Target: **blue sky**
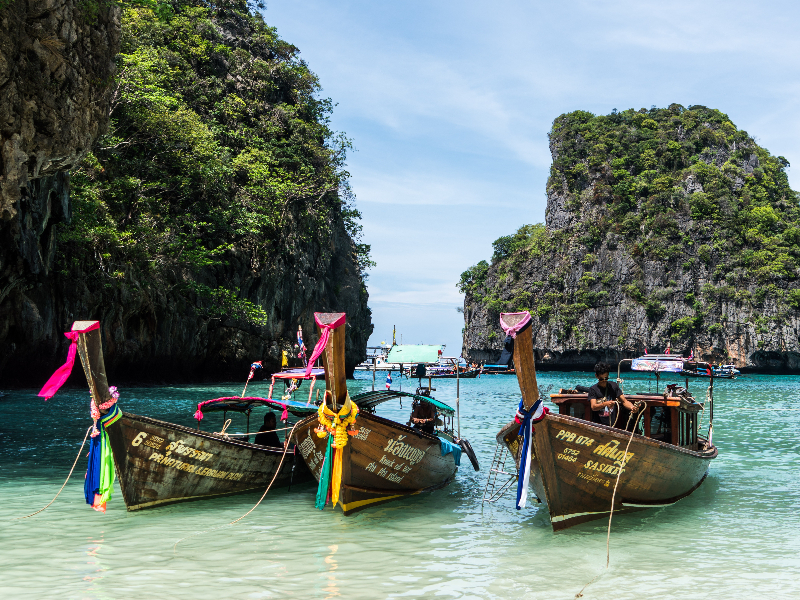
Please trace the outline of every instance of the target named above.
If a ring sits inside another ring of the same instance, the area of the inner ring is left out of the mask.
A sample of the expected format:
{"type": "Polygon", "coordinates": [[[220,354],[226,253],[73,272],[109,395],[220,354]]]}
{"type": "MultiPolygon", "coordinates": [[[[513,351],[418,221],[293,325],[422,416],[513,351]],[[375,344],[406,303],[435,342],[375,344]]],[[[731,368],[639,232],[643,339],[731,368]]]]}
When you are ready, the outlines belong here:
{"type": "MultiPolygon", "coordinates": [[[[617,109],[700,104],[720,109],[770,151],[800,165],[800,37],[796,32],[800,10],[798,2],[565,0],[558,2],[425,2],[268,0],[264,19],[296,47],[323,84],[322,95],[336,102],[332,125],[352,138],[356,149],[348,158],[351,182],[363,220],[365,242],[371,244],[376,267],[370,272],[368,284],[375,331],[370,344],[389,341],[395,324],[405,343],[446,343],[448,354],[460,352],[463,317],[455,309],[464,301],[455,286],[462,271],[491,255],[491,242],[527,223],[544,222],[545,188],[550,162],[547,134],[554,119],[562,113],[580,109],[603,115],[617,109]]],[[[799,176],[788,170],[793,189],[800,189],[799,176]]]]}

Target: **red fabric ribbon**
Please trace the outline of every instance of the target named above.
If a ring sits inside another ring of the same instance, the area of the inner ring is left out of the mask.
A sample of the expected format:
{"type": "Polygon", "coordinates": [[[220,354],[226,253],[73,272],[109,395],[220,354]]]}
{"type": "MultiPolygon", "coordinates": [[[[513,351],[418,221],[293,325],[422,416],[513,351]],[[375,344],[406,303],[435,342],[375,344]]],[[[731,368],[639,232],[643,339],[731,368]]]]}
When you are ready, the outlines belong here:
{"type": "Polygon", "coordinates": [[[66,381],[70,375],[74,365],[77,348],[77,341],[81,333],[85,333],[100,328],[100,323],[96,320],[88,328],[81,330],[73,330],[64,334],[71,342],[65,364],[60,367],[50,378],[39,393],[38,396],[48,399],[54,396],[66,381]]]}
{"type": "Polygon", "coordinates": [[[315,346],[305,371],[305,377],[308,378],[313,368],[314,364],[324,350],[327,344],[330,335],[330,331],[339,327],[346,322],[346,316],[344,313],[337,320],[330,324],[324,324],[320,322],[319,317],[320,313],[315,313],[315,321],[322,330],[322,333],[320,338],[315,346]]]}

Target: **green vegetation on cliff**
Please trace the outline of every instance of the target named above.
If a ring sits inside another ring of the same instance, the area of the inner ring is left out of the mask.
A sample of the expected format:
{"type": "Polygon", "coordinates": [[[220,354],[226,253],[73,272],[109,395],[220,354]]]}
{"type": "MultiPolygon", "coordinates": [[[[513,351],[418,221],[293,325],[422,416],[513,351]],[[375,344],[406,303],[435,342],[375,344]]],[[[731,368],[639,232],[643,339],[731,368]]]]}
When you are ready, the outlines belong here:
{"type": "Polygon", "coordinates": [[[572,332],[578,340],[583,333],[572,330],[582,314],[593,308],[613,305],[609,295],[619,291],[644,308],[648,320],[654,323],[665,316],[667,303],[679,297],[688,314],[669,323],[669,333],[674,340],[689,341],[700,331],[721,332],[720,320],[726,320],[722,304],[756,308],[770,302],[779,309],[773,320],[800,308],[800,207],[797,193],[790,188],[785,170],[788,160],[771,155],[720,111],[700,106],[685,108],[674,103],[667,108],[616,111],[601,117],[580,110],[556,118],[549,136],[553,160],[549,179],[547,225],[528,225],[495,241],[491,264],[484,260],[463,273],[458,287],[469,299],[493,311],[530,309],[555,327],[563,339],[572,332]],[[612,258],[621,253],[629,262],[612,258]],[[548,266],[530,271],[535,264],[548,266]],[[569,253],[579,258],[567,260],[569,253]]]}
{"type": "MultiPolygon", "coordinates": [[[[350,141],[330,129],[331,100],[318,98],[319,82],[300,57],[297,48],[282,40],[244,0],[209,3],[198,0],[173,0],[169,2],[136,2],[123,4],[121,53],[113,89],[110,129],[72,177],[73,221],[61,234],[62,272],[87,272],[109,290],[130,286],[176,294],[185,305],[206,316],[235,316],[260,325],[267,316],[263,309],[246,298],[230,264],[233,259],[256,277],[307,256],[323,264],[331,250],[330,238],[342,224],[357,243],[360,236],[359,213],[353,206],[344,159],[350,141]]],[[[370,264],[368,246],[356,243],[354,251],[361,274],[370,264]]]]}

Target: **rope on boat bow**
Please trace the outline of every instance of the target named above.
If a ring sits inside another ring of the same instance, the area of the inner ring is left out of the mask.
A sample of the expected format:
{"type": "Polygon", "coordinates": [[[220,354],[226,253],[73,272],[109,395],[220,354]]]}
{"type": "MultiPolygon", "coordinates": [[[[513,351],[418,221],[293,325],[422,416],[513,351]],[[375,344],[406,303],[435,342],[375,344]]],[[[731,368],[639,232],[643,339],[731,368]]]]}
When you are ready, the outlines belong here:
{"type": "Polygon", "coordinates": [[[47,505],[35,512],[25,516],[16,518],[13,520],[20,520],[29,518],[42,512],[55,502],[55,501],[65,487],[70,478],[81,455],[87,439],[94,426],[90,426],[87,430],[81,446],[65,481],[55,496],[47,505]]]}

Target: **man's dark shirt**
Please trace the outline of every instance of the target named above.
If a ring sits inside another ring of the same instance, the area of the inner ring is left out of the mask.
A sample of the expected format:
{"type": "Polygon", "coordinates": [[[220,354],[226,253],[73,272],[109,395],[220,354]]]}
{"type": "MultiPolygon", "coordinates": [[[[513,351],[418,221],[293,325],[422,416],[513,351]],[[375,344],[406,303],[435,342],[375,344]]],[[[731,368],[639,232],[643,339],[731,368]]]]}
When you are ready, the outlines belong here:
{"type": "MultiPolygon", "coordinates": [[[[419,402],[413,410],[411,416],[412,418],[427,419],[435,419],[436,413],[435,407],[426,402],[419,402]]],[[[428,433],[433,433],[435,424],[434,420],[424,423],[417,424],[412,421],[412,425],[416,428],[428,433]]]]}
{"type": "Polygon", "coordinates": [[[596,399],[602,402],[609,400],[616,400],[622,393],[617,383],[611,381],[607,381],[605,390],[601,389],[599,383],[590,387],[588,394],[589,400],[596,399]]]}
{"type": "Polygon", "coordinates": [[[282,447],[283,445],[274,429],[269,428],[265,425],[263,425],[256,436],[254,442],[254,444],[271,447],[282,447]]]}
{"type": "MultiPolygon", "coordinates": [[[[603,402],[618,399],[622,393],[619,387],[615,382],[607,381],[605,389],[600,388],[599,383],[590,387],[588,394],[589,400],[595,399],[599,402],[603,402]]],[[[608,407],[610,412],[609,416],[598,415],[601,423],[607,425],[612,425],[616,420],[616,404],[612,407],[608,407]]],[[[603,408],[595,412],[605,412],[603,408]]]]}

